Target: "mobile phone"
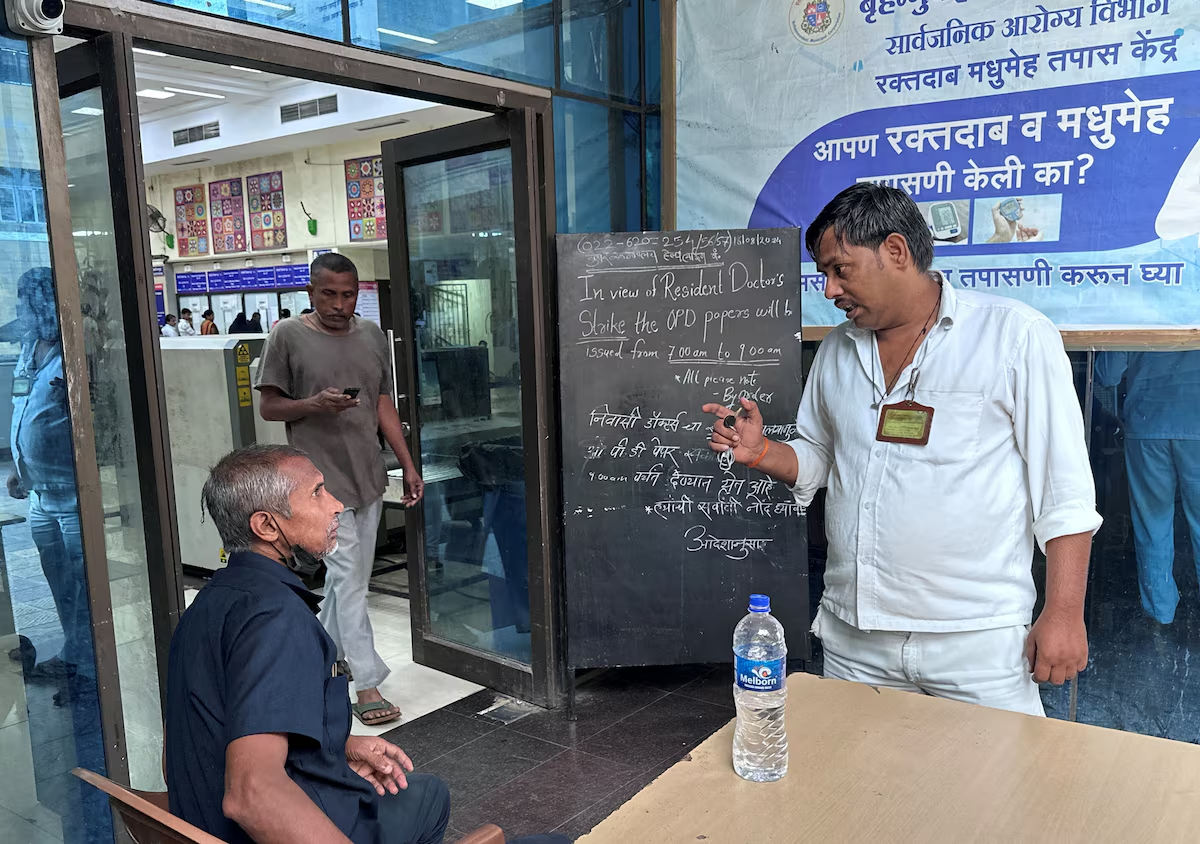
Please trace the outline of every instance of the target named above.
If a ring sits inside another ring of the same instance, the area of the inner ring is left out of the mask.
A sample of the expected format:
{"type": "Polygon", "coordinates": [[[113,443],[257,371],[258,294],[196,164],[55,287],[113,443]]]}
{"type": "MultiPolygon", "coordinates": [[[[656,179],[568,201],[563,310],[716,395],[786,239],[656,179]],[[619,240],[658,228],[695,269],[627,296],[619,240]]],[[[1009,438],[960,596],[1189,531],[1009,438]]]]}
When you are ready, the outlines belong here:
{"type": "Polygon", "coordinates": [[[961,233],[961,225],[957,211],[953,203],[949,202],[934,203],[930,208],[930,217],[932,221],[930,227],[934,239],[943,240],[955,237],[961,233]]]}
{"type": "Polygon", "coordinates": [[[1014,199],[1007,199],[1000,203],[999,210],[1002,216],[1011,222],[1015,222],[1021,217],[1021,205],[1014,199]]]}
{"type": "Polygon", "coordinates": [[[351,398],[357,398],[361,388],[355,387],[346,387],[343,394],[351,398]]]}

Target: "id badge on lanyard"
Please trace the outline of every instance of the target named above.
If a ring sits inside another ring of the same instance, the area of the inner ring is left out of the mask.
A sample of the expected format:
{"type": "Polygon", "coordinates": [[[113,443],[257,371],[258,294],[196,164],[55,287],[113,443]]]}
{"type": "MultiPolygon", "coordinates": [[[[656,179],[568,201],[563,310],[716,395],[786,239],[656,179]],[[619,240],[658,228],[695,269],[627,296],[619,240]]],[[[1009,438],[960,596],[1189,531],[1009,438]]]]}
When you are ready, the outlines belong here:
{"type": "Polygon", "coordinates": [[[14,376],[12,384],[12,397],[26,397],[30,395],[33,383],[33,379],[26,375],[14,376]]]}
{"type": "Polygon", "coordinates": [[[917,403],[914,399],[919,370],[914,369],[903,401],[882,406],[880,416],[876,439],[883,442],[923,446],[928,445],[935,408],[917,403]]]}

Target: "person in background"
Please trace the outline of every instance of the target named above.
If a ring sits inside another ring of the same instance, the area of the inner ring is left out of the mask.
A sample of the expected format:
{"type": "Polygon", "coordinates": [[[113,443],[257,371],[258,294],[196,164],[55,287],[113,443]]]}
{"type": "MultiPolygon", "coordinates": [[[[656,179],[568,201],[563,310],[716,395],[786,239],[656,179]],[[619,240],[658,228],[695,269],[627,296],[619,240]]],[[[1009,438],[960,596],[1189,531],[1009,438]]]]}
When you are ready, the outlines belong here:
{"type": "Polygon", "coordinates": [[[1178,492],[1191,536],[1194,563],[1200,574],[1200,351],[1165,352],[1101,352],[1095,358],[1095,382],[1110,389],[1125,382],[1125,393],[1119,414],[1124,430],[1124,451],[1127,471],[1140,596],[1145,613],[1162,625],[1172,624],[1181,595],[1174,577],[1176,500],[1178,492]]]}
{"type": "Polygon", "coordinates": [[[201,335],[206,336],[218,335],[220,332],[215,323],[215,316],[213,310],[209,309],[203,312],[202,316],[201,335]]]}
{"type": "Polygon", "coordinates": [[[162,337],[176,337],[180,336],[177,326],[178,318],[172,314],[167,314],[164,323],[159,330],[162,337]]]}
{"type": "Polygon", "coordinates": [[[196,336],[197,332],[193,326],[193,315],[191,309],[185,308],[181,310],[181,312],[176,328],[180,336],[196,336]]]}
{"type": "Polygon", "coordinates": [[[286,422],[288,443],[304,449],[324,475],[330,491],[344,503],[339,548],[325,559],[327,588],[319,617],[351,670],[358,700],[352,711],[367,726],[400,719],[401,711],[383,698],[378,688],[391,671],[375,650],[373,632],[366,608],[387,475],[379,435],[391,446],[403,470],[404,506],[414,506],[423,496],[424,485],[409,454],[393,397],[388,342],[377,324],[353,316],[359,285],[356,266],[341,254],[329,253],[318,256],[311,265],[308,292],[316,312],[282,322],[270,336],[264,348],[255,386],[262,394],[260,410],[263,420],[286,422]]]}
{"type": "MultiPolygon", "coordinates": [[[[99,710],[97,677],[75,472],[75,446],[55,298],[53,273],[49,267],[31,269],[17,280],[17,324],[24,329],[12,380],[12,414],[9,440],[14,468],[6,484],[11,498],[28,500],[27,521],[62,634],[59,653],[38,663],[35,647],[28,657],[36,663],[27,676],[31,681],[58,686],[53,701],[56,713],[33,717],[34,707],[24,726],[36,782],[48,784],[73,765],[103,771],[105,749],[98,724],[99,710]]],[[[59,809],[64,840],[84,842],[112,841],[107,823],[96,820],[109,812],[106,801],[68,785],[56,802],[78,806],[76,810],[59,809]]],[[[2,840],[18,840],[19,833],[13,832],[2,840]]]]}
{"type": "Polygon", "coordinates": [[[262,325],[260,313],[256,311],[252,315],[249,321],[250,333],[258,334],[265,333],[262,325]]]}
{"type": "Polygon", "coordinates": [[[243,312],[239,312],[229,327],[228,334],[240,334],[251,333],[250,323],[243,312]]]}
{"type": "Polygon", "coordinates": [[[291,313],[290,309],[285,308],[280,311],[280,318],[275,321],[271,326],[272,331],[277,324],[283,320],[291,317],[291,313]]]}
{"type": "Polygon", "coordinates": [[[864,182],[843,190],[820,212],[806,232],[806,245],[826,281],[825,294],[848,318],[820,344],[797,415],[794,441],[767,441],[757,403],[742,398],[738,414],[716,403],[702,409],[717,416],[710,447],[789,486],[799,506],[807,506],[819,488],[827,486],[826,523],[829,544],[824,593],[812,632],[823,640],[825,675],[1041,716],[1045,715],[1036,681],[1061,685],[1086,667],[1089,655],[1084,610],[1091,537],[1101,524],[1070,363],[1057,328],[1044,315],[1016,300],[955,288],[930,267],[935,254],[931,234],[915,202],[902,190],[864,182]],[[1033,619],[1037,594],[1031,570],[1036,542],[1048,556],[1044,609],[1033,619]]]}
{"type": "Polygon", "coordinates": [[[74,463],[74,446],[53,289],[53,277],[48,267],[30,270],[18,280],[18,313],[27,327],[13,374],[13,407],[10,436],[14,467],[7,484],[10,497],[29,500],[28,517],[31,531],[65,638],[59,655],[37,665],[32,676],[50,679],[72,677],[79,673],[95,681],[95,668],[90,631],[90,613],[86,589],[74,463]]]}

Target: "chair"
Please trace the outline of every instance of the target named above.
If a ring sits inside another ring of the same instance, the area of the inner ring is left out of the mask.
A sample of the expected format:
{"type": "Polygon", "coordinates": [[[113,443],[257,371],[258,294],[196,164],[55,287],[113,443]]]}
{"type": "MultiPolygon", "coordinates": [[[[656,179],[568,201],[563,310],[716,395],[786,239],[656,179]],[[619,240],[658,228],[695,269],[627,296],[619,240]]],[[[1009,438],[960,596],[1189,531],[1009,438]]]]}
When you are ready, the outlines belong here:
{"type": "MultiPolygon", "coordinates": [[[[129,789],[115,783],[103,776],[81,768],[71,771],[77,777],[107,794],[111,805],[119,814],[135,844],[224,844],[226,843],[169,813],[167,792],[149,792],[129,789]]],[[[502,829],[493,824],[488,824],[458,840],[458,844],[506,844],[502,829]]]]}

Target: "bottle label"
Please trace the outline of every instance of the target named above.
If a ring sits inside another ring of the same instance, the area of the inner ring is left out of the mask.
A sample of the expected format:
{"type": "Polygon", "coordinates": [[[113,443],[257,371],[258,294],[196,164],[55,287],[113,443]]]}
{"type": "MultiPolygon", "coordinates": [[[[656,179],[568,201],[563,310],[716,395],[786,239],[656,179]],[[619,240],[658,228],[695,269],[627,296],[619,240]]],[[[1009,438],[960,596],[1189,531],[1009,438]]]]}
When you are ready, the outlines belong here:
{"type": "Polygon", "coordinates": [[[782,688],[786,672],[784,658],[762,661],[746,659],[735,654],[735,684],[742,689],[761,692],[774,692],[782,688]]]}

